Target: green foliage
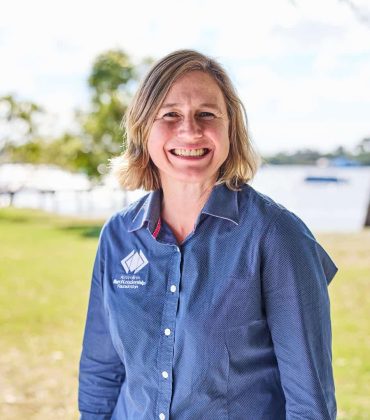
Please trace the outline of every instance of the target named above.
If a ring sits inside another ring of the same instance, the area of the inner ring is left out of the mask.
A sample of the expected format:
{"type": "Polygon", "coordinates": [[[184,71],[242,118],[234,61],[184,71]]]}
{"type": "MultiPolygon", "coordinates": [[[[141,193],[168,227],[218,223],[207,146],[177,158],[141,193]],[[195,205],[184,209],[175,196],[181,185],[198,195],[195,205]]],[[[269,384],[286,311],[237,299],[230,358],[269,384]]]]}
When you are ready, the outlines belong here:
{"type": "Polygon", "coordinates": [[[297,164],[302,165],[311,164],[315,163],[318,158],[322,155],[318,152],[310,149],[304,149],[291,154],[288,153],[280,152],[273,156],[265,158],[265,161],[272,164],[297,164]]]}
{"type": "Polygon", "coordinates": [[[95,175],[95,168],[100,164],[99,157],[89,152],[81,137],[75,136],[67,133],[51,142],[41,138],[36,138],[22,145],[18,146],[11,144],[6,147],[5,154],[6,159],[12,162],[25,162],[35,164],[54,164],[72,171],[81,171],[91,176],[95,175]]]}
{"type": "Polygon", "coordinates": [[[356,150],[357,160],[363,165],[370,165],[370,137],[366,138],[365,138],[357,145],[356,150]]]}
{"type": "Polygon", "coordinates": [[[315,165],[318,159],[323,158],[329,159],[344,158],[350,161],[354,164],[363,165],[370,165],[370,138],[364,138],[355,147],[353,152],[347,150],[341,145],[332,152],[324,154],[311,149],[303,149],[292,153],[280,152],[274,155],[265,157],[264,161],[269,164],[300,165],[315,165]]]}
{"type": "Polygon", "coordinates": [[[10,95],[0,99],[0,104],[4,110],[0,115],[0,119],[7,123],[11,122],[16,125],[21,121],[26,128],[21,133],[22,141],[16,141],[10,138],[3,139],[3,149],[0,161],[21,162],[38,164],[43,163],[55,164],[69,170],[82,171],[87,174],[90,178],[97,179],[106,172],[108,160],[122,151],[125,131],[121,125],[122,118],[125,113],[132,94],[133,86],[136,82],[136,73],[149,65],[151,60],[147,58],[135,67],[127,54],[120,50],[110,50],[101,54],[95,59],[88,79],[91,95],[89,108],[85,111],[78,111],[75,115],[80,128],[78,134],[65,133],[58,138],[49,139],[38,136],[35,116],[42,111],[40,107],[34,103],[18,100],[10,95]]]}
{"type": "Polygon", "coordinates": [[[136,73],[133,65],[126,53],[120,50],[110,50],[98,56],[93,65],[88,81],[91,91],[91,105],[88,113],[80,113],[78,117],[82,126],[85,142],[88,144],[89,152],[95,156],[95,161],[91,158],[88,174],[93,177],[100,177],[99,168],[107,164],[109,159],[121,152],[124,136],[124,132],[121,124],[122,118],[126,111],[131,94],[130,89],[131,85],[135,80],[136,73]]]}
{"type": "Polygon", "coordinates": [[[38,105],[32,102],[28,101],[20,101],[16,99],[13,95],[7,95],[0,98],[0,104],[2,111],[1,118],[9,122],[14,122],[21,121],[27,124],[27,133],[32,135],[35,131],[36,126],[34,119],[36,114],[43,112],[43,109],[38,105]]]}
{"type": "Polygon", "coordinates": [[[6,133],[0,140],[0,152],[3,152],[9,144],[23,144],[37,135],[38,130],[37,117],[43,114],[44,110],[40,106],[33,102],[27,101],[20,101],[13,95],[7,95],[0,98],[0,120],[7,128],[6,133]]]}
{"type": "Polygon", "coordinates": [[[99,55],[94,62],[91,73],[88,79],[88,83],[94,94],[93,98],[94,102],[104,103],[104,97],[114,95],[121,90],[125,90],[125,86],[133,79],[135,78],[135,71],[132,62],[126,53],[120,50],[110,50],[99,55]]]}

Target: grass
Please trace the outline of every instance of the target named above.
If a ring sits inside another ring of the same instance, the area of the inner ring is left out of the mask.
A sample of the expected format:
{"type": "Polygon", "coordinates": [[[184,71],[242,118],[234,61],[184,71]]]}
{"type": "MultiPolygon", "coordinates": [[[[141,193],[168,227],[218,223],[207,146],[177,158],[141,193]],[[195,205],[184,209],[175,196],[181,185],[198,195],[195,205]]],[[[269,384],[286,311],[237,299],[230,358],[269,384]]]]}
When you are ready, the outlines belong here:
{"type": "Polygon", "coordinates": [[[333,352],[334,368],[339,412],[338,419],[370,419],[370,333],[369,329],[370,309],[370,294],[369,290],[370,270],[369,258],[370,242],[370,229],[368,228],[361,232],[352,234],[334,234],[320,235],[324,244],[338,266],[340,270],[329,288],[330,291],[333,333],[333,352]]]}
{"type": "Polygon", "coordinates": [[[83,331],[92,265],[101,223],[61,218],[31,210],[1,209],[0,214],[0,230],[1,234],[0,249],[0,323],[1,327],[0,344],[2,351],[0,357],[0,391],[0,419],[78,419],[76,397],[77,369],[83,331]]]}
{"type": "MultiPolygon", "coordinates": [[[[9,420],[22,419],[77,419],[77,374],[93,259],[102,222],[65,218],[36,211],[13,209],[0,209],[0,349],[0,418],[9,420]]],[[[369,419],[370,407],[370,339],[368,328],[370,310],[368,286],[370,275],[368,252],[370,248],[370,228],[361,232],[352,234],[316,234],[317,238],[332,257],[340,269],[329,288],[330,292],[333,327],[333,354],[338,406],[338,419],[369,419]]]]}

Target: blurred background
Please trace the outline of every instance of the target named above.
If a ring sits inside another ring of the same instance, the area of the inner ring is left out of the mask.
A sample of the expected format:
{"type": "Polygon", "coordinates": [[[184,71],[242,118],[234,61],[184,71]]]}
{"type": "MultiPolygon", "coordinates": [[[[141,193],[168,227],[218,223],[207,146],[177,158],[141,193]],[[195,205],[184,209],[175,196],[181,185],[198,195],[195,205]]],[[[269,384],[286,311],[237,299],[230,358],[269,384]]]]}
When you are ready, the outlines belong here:
{"type": "Polygon", "coordinates": [[[139,82],[153,61],[176,49],[194,48],[219,60],[230,74],[246,107],[253,144],[262,157],[263,163],[251,185],[283,205],[303,219],[340,269],[330,287],[333,330],[333,361],[340,419],[370,419],[370,334],[369,330],[370,222],[370,5],[367,0],[232,0],[228,2],[201,0],[174,3],[167,0],[126,2],[115,0],[101,2],[75,1],[13,0],[2,5],[0,17],[0,302],[0,419],[77,419],[77,385],[78,365],[93,261],[100,229],[107,217],[142,195],[143,191],[123,192],[108,169],[109,159],[122,153],[124,134],[121,119],[139,82]]]}

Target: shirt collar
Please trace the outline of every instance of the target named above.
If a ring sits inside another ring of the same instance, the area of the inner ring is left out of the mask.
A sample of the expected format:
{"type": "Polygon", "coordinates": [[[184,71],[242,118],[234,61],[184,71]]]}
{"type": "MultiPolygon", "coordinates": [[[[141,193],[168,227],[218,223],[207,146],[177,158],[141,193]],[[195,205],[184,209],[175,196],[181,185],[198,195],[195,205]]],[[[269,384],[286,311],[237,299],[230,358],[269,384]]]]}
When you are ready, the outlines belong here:
{"type": "Polygon", "coordinates": [[[238,225],[239,220],[238,197],[238,192],[230,189],[224,184],[215,185],[206,203],[201,212],[201,214],[207,214],[216,217],[228,220],[238,225]]]}
{"type": "Polygon", "coordinates": [[[158,190],[152,191],[147,197],[142,205],[139,209],[134,217],[128,230],[130,232],[137,230],[143,227],[144,223],[148,222],[150,231],[154,230],[160,216],[160,212],[162,196],[162,192],[159,188],[158,190]]]}
{"type": "MultiPolygon", "coordinates": [[[[225,184],[220,184],[214,186],[212,191],[196,222],[195,226],[198,224],[201,214],[207,214],[216,217],[228,220],[238,225],[239,219],[238,198],[237,191],[230,190],[225,184]]],[[[162,191],[158,189],[149,194],[133,218],[129,231],[130,232],[137,230],[143,227],[144,223],[148,222],[150,232],[154,230],[160,216],[160,212],[162,196],[162,191]]]]}

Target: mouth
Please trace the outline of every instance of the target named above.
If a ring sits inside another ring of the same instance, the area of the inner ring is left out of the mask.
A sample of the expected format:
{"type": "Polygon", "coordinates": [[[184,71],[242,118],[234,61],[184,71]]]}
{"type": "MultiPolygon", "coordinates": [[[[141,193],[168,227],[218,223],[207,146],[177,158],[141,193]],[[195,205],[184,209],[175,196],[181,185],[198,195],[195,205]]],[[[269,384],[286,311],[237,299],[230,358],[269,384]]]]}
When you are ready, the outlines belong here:
{"type": "Polygon", "coordinates": [[[210,151],[211,150],[207,148],[191,149],[181,149],[175,148],[177,149],[172,149],[171,148],[170,153],[176,156],[187,157],[201,157],[207,155],[210,151]]]}

